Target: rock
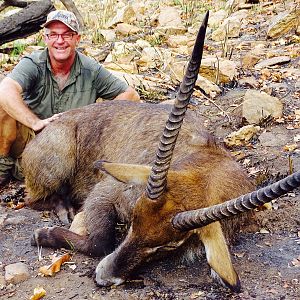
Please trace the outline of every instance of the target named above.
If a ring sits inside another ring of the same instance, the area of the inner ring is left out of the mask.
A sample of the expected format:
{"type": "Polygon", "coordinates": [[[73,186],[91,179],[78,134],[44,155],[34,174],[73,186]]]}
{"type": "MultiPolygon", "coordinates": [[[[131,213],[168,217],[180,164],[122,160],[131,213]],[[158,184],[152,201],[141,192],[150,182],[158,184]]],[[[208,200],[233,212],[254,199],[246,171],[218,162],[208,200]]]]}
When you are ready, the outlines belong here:
{"type": "Polygon", "coordinates": [[[245,119],[250,123],[259,124],[260,120],[269,116],[275,117],[281,117],[282,115],[283,105],[278,98],[270,96],[264,92],[260,92],[255,90],[248,90],[245,94],[243,103],[242,104],[242,114],[245,119]]]}
{"type": "Polygon", "coordinates": [[[116,32],[122,35],[127,36],[131,34],[135,34],[141,32],[142,29],[136,26],[125,23],[118,23],[116,27],[116,32]]]}
{"type": "Polygon", "coordinates": [[[102,35],[107,42],[112,42],[116,40],[116,34],[115,30],[111,29],[103,29],[99,31],[101,35],[102,35]]]}
{"type": "Polygon", "coordinates": [[[174,7],[171,6],[161,7],[161,11],[158,17],[158,25],[162,27],[179,27],[183,26],[183,24],[180,16],[180,12],[174,7]]]}
{"type": "Polygon", "coordinates": [[[9,217],[5,219],[4,224],[5,226],[10,225],[14,225],[23,224],[26,220],[27,218],[24,216],[16,216],[14,217],[9,217]]]}
{"type": "Polygon", "coordinates": [[[143,49],[147,47],[151,47],[151,45],[148,41],[140,39],[135,42],[135,43],[139,48],[143,49]]]}
{"type": "Polygon", "coordinates": [[[259,83],[254,76],[249,76],[251,77],[246,77],[242,78],[238,81],[240,86],[246,86],[254,88],[258,88],[259,87],[259,83]]]}
{"type": "Polygon", "coordinates": [[[260,128],[259,126],[249,125],[248,125],[241,128],[237,131],[233,132],[227,136],[224,140],[225,143],[228,147],[245,145],[259,132],[260,128]]]}
{"type": "Polygon", "coordinates": [[[171,35],[167,38],[166,42],[168,46],[175,48],[179,47],[181,45],[187,45],[190,40],[186,35],[171,35]]]}
{"type": "Polygon", "coordinates": [[[268,28],[267,32],[267,36],[270,38],[277,38],[283,35],[288,32],[292,29],[296,29],[299,25],[298,23],[300,16],[300,9],[298,8],[299,9],[294,9],[291,11],[285,11],[279,14],[273,18],[272,19],[268,28]]]}
{"type": "Polygon", "coordinates": [[[221,9],[221,10],[214,12],[211,13],[209,17],[208,24],[209,27],[213,29],[215,29],[219,27],[227,16],[227,12],[225,10],[221,9]]]}
{"type": "Polygon", "coordinates": [[[203,77],[200,75],[199,74],[196,82],[196,86],[200,87],[205,93],[205,94],[210,96],[210,98],[214,98],[221,93],[221,89],[215,84],[210,81],[204,77],[203,77]]]}
{"type": "Polygon", "coordinates": [[[247,18],[248,14],[249,14],[247,10],[241,10],[234,13],[229,17],[225,19],[221,25],[213,32],[211,38],[215,41],[223,41],[226,37],[231,37],[231,38],[235,37],[239,37],[242,23],[243,23],[243,19],[247,18]]]}
{"type": "Polygon", "coordinates": [[[105,58],[105,63],[111,63],[113,62],[123,64],[130,64],[133,60],[137,54],[136,55],[136,50],[134,44],[130,43],[120,42],[115,42],[114,47],[109,55],[105,58]]]}
{"type": "Polygon", "coordinates": [[[92,57],[98,61],[102,61],[106,59],[109,53],[110,52],[104,51],[102,51],[104,50],[99,48],[87,46],[85,47],[84,48],[84,54],[85,54],[92,57]]]}
{"type": "Polygon", "coordinates": [[[274,57],[261,61],[255,65],[255,69],[260,69],[275,65],[282,64],[286,63],[291,61],[291,58],[288,56],[277,56],[279,57],[274,57]]]}
{"type": "Polygon", "coordinates": [[[228,83],[233,80],[233,78],[237,75],[237,71],[236,64],[232,61],[226,59],[220,58],[217,59],[215,56],[209,56],[202,59],[200,73],[202,76],[215,83],[228,83]]]}
{"type": "Polygon", "coordinates": [[[5,266],[5,279],[7,284],[11,284],[9,283],[15,284],[19,283],[28,279],[30,276],[27,265],[23,263],[19,262],[20,263],[16,263],[5,266]]]}
{"type": "Polygon", "coordinates": [[[265,55],[267,50],[266,51],[266,47],[267,47],[265,43],[259,43],[255,45],[253,50],[250,52],[254,55],[261,56],[265,55]]]}
{"type": "MultiPolygon", "coordinates": [[[[1,213],[0,216],[0,227],[3,226],[6,219],[8,215],[7,213],[1,213]]],[[[1,77],[1,73],[0,75],[1,77]]],[[[4,76],[3,77],[4,79],[4,76]]]]}
{"type": "Polygon", "coordinates": [[[113,70],[118,71],[122,71],[133,74],[138,73],[138,70],[136,64],[132,63],[127,63],[129,64],[123,63],[109,62],[105,62],[104,61],[103,66],[111,71],[113,70]]]}
{"type": "Polygon", "coordinates": [[[0,276],[0,290],[2,290],[6,285],[5,277],[1,275],[0,276]]]}
{"type": "Polygon", "coordinates": [[[251,68],[260,60],[260,57],[253,54],[253,53],[250,52],[246,54],[242,59],[242,65],[244,69],[251,68]]]}
{"type": "Polygon", "coordinates": [[[259,137],[260,144],[263,146],[268,147],[282,146],[287,144],[289,141],[289,139],[287,135],[283,134],[277,134],[270,132],[263,132],[259,137]]]}
{"type": "Polygon", "coordinates": [[[250,12],[246,9],[242,9],[240,10],[239,10],[230,15],[231,18],[236,18],[240,20],[241,22],[248,17],[249,13],[250,12]]]}
{"type": "MultiPolygon", "coordinates": [[[[123,72],[114,70],[110,70],[115,76],[129,84],[129,85],[134,87],[138,87],[142,86],[145,91],[149,91],[153,90],[158,91],[158,90],[163,91],[163,89],[159,87],[160,83],[161,82],[157,82],[157,78],[147,76],[147,81],[142,75],[134,74],[130,74],[123,72]]],[[[164,80],[160,80],[163,81],[164,83],[164,80]]]]}
{"type": "Polygon", "coordinates": [[[114,26],[119,23],[125,22],[130,24],[131,23],[136,19],[136,15],[134,10],[131,4],[128,4],[117,11],[117,13],[110,21],[109,20],[105,26],[106,28],[110,28],[114,26]]]}
{"type": "Polygon", "coordinates": [[[241,26],[241,20],[238,18],[232,17],[228,17],[230,18],[225,19],[222,25],[215,30],[212,34],[211,39],[215,41],[223,41],[227,34],[227,37],[239,37],[241,26]]]}
{"type": "Polygon", "coordinates": [[[185,73],[186,68],[187,66],[187,62],[185,61],[177,61],[170,64],[168,69],[173,82],[181,82],[182,79],[185,73]]]}
{"type": "Polygon", "coordinates": [[[154,34],[170,36],[171,35],[179,35],[184,34],[188,31],[187,30],[184,26],[176,26],[178,27],[172,26],[165,27],[157,26],[153,31],[154,34]]]}
{"type": "Polygon", "coordinates": [[[153,68],[157,66],[157,60],[159,61],[160,59],[159,52],[158,52],[156,47],[145,47],[142,51],[141,56],[137,62],[138,66],[143,67],[143,70],[145,70],[149,68],[153,68]]]}
{"type": "Polygon", "coordinates": [[[87,235],[88,233],[85,223],[85,215],[83,211],[77,213],[74,218],[70,227],[69,230],[77,234],[82,235],[87,235]]]}

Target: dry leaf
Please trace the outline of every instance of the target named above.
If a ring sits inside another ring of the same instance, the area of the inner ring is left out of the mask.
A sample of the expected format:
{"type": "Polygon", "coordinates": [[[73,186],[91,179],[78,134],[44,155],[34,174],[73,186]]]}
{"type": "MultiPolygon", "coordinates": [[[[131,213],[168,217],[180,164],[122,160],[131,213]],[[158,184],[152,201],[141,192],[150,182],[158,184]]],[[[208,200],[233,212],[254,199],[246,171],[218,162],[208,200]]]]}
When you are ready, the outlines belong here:
{"type": "Polygon", "coordinates": [[[23,208],[25,206],[25,202],[18,202],[18,204],[13,208],[16,210],[23,208]]]}
{"type": "Polygon", "coordinates": [[[46,276],[54,276],[55,274],[55,273],[59,272],[62,264],[70,260],[71,259],[71,255],[67,253],[59,257],[56,257],[52,263],[52,264],[47,266],[43,266],[39,269],[39,273],[40,273],[46,276]]]}
{"type": "Polygon", "coordinates": [[[268,210],[272,210],[272,203],[268,202],[269,203],[265,203],[263,204],[263,208],[268,210]]]}
{"type": "Polygon", "coordinates": [[[285,150],[283,151],[293,151],[298,148],[297,144],[292,144],[288,145],[285,145],[283,149],[285,150]]]}
{"type": "Polygon", "coordinates": [[[300,140],[300,134],[299,133],[298,135],[294,136],[293,140],[294,138],[294,142],[299,142],[300,140]]]}
{"type": "Polygon", "coordinates": [[[295,109],[294,113],[295,111],[295,114],[296,120],[300,120],[300,109],[295,109]]]}
{"type": "Polygon", "coordinates": [[[300,256],[297,257],[299,258],[295,258],[291,261],[293,262],[291,262],[294,267],[300,267],[300,256]]]}
{"type": "Polygon", "coordinates": [[[245,252],[239,252],[241,253],[235,252],[234,255],[239,258],[243,258],[245,254],[245,252]]]}
{"type": "Polygon", "coordinates": [[[40,287],[37,288],[36,289],[35,287],[33,296],[30,297],[30,300],[38,300],[42,298],[46,295],[46,290],[45,292],[44,288],[40,287]]]}
{"type": "Polygon", "coordinates": [[[190,299],[196,299],[200,297],[204,296],[205,293],[203,291],[199,291],[199,292],[192,293],[190,297],[190,299]]]}

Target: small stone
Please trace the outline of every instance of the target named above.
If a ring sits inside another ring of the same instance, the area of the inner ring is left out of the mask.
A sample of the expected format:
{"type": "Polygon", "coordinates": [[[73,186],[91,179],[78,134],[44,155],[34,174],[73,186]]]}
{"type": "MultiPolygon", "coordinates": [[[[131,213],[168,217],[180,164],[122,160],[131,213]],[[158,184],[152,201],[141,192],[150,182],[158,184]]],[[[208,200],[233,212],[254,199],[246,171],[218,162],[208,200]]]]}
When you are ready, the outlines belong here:
{"type": "Polygon", "coordinates": [[[116,32],[122,35],[126,35],[125,36],[132,34],[135,34],[141,32],[141,30],[140,28],[130,24],[124,23],[119,23],[116,28],[116,32]]]}
{"type": "Polygon", "coordinates": [[[243,57],[242,61],[242,65],[244,69],[251,68],[260,60],[260,57],[257,56],[251,53],[248,53],[243,57]]]}
{"type": "Polygon", "coordinates": [[[279,99],[275,97],[269,95],[264,92],[260,92],[255,90],[248,90],[245,94],[244,100],[242,106],[242,112],[243,116],[249,123],[253,123],[258,124],[260,120],[269,116],[276,117],[278,118],[282,116],[283,105],[279,99]]]}
{"type": "Polygon", "coordinates": [[[0,275],[0,290],[4,288],[6,285],[5,277],[2,275],[0,275]]]}
{"type": "Polygon", "coordinates": [[[106,28],[110,28],[114,26],[119,23],[125,22],[130,24],[131,23],[136,19],[136,15],[134,10],[131,4],[127,4],[129,5],[123,7],[117,11],[116,15],[109,21],[107,22],[106,27],[106,28]]]}
{"type": "Polygon", "coordinates": [[[225,144],[230,147],[235,146],[239,146],[247,144],[255,135],[259,132],[260,128],[259,126],[249,125],[245,125],[247,126],[244,126],[237,131],[233,132],[227,136],[224,140],[225,144]]]}
{"type": "Polygon", "coordinates": [[[221,93],[221,89],[215,84],[204,77],[203,77],[200,75],[199,74],[196,82],[196,86],[199,86],[205,93],[205,94],[209,95],[212,99],[214,98],[221,93]]]}
{"type": "Polygon", "coordinates": [[[263,132],[259,137],[260,144],[265,147],[272,147],[281,146],[285,145],[288,141],[288,136],[284,134],[277,134],[270,132],[263,132]]]}
{"type": "Polygon", "coordinates": [[[288,56],[277,56],[279,57],[275,57],[268,59],[264,60],[256,64],[255,67],[256,69],[260,69],[271,66],[281,64],[283,64],[291,61],[291,58],[288,56]]]}
{"type": "Polygon", "coordinates": [[[201,63],[200,74],[204,77],[213,82],[217,83],[228,83],[233,80],[233,79],[237,74],[237,67],[235,63],[235,62],[225,59],[221,58],[217,58],[214,56],[208,56],[203,58],[201,63]],[[217,78],[218,82],[215,82],[217,78]]]}
{"type": "Polygon", "coordinates": [[[159,26],[164,27],[170,27],[170,26],[174,27],[183,26],[182,21],[181,19],[179,10],[178,10],[174,7],[168,6],[160,8],[162,9],[158,17],[158,20],[159,26]]]}
{"type": "Polygon", "coordinates": [[[299,16],[300,14],[300,9],[294,9],[291,11],[283,12],[274,17],[271,21],[267,32],[267,36],[271,38],[277,38],[283,35],[288,32],[292,29],[296,29],[298,25],[299,16]]]}
{"type": "Polygon", "coordinates": [[[30,276],[27,265],[23,263],[19,262],[20,263],[16,263],[8,265],[5,268],[5,279],[8,284],[13,283],[11,284],[16,284],[23,281],[27,280],[30,276]]]}
{"type": "Polygon", "coordinates": [[[24,216],[17,216],[15,217],[10,217],[6,218],[5,222],[4,220],[4,225],[16,225],[21,224],[25,222],[27,218],[24,216]]]}

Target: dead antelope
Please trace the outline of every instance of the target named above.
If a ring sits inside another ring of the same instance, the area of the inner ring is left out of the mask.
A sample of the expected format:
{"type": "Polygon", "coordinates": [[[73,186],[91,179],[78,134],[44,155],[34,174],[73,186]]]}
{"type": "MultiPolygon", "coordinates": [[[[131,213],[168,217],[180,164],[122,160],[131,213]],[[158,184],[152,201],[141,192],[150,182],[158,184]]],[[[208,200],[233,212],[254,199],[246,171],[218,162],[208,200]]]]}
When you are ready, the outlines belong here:
{"type": "Polygon", "coordinates": [[[234,218],[219,222],[223,218],[243,212],[272,199],[299,185],[299,176],[286,179],[281,183],[238,198],[254,189],[245,172],[226,150],[216,144],[215,140],[200,126],[201,120],[190,111],[186,111],[195,83],[200,66],[208,17],[207,13],[198,34],[190,61],[173,108],[170,113],[168,106],[117,101],[100,103],[67,112],[62,117],[45,128],[27,147],[23,156],[23,164],[27,188],[33,205],[42,207],[52,202],[67,202],[78,207],[82,204],[88,235],[79,235],[61,227],[43,228],[36,231],[33,238],[33,244],[51,247],[72,247],[86,254],[97,256],[107,255],[99,264],[96,270],[96,281],[98,285],[105,286],[123,283],[131,272],[157,254],[175,249],[182,245],[189,245],[192,238],[198,241],[194,253],[199,254],[203,242],[207,260],[215,276],[225,285],[234,291],[239,291],[240,285],[239,278],[232,264],[225,237],[231,237],[240,219],[234,218]],[[123,242],[115,249],[115,226],[117,221],[130,222],[130,229],[123,242]],[[161,136],[157,151],[157,142],[161,136]]]}

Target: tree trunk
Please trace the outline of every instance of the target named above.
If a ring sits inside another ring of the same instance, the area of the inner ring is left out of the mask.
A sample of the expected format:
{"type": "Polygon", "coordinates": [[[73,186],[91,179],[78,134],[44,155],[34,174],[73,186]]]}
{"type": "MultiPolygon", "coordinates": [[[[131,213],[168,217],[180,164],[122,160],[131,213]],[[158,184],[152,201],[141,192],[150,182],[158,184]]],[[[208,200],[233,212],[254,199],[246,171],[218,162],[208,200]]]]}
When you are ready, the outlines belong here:
{"type": "Polygon", "coordinates": [[[0,12],[6,8],[6,7],[11,6],[19,7],[23,8],[27,6],[29,3],[27,1],[15,0],[4,0],[2,4],[0,6],[0,12]]]}
{"type": "Polygon", "coordinates": [[[81,30],[85,29],[84,28],[84,22],[83,18],[80,13],[79,11],[72,0],[60,0],[66,8],[68,10],[74,13],[78,20],[80,27],[81,30]]]}
{"type": "Polygon", "coordinates": [[[55,8],[50,0],[42,0],[40,1],[35,1],[28,4],[25,8],[18,12],[0,21],[0,45],[19,38],[23,38],[28,36],[39,31],[43,27],[41,27],[46,21],[47,14],[55,8]]]}

